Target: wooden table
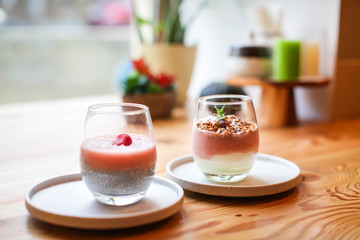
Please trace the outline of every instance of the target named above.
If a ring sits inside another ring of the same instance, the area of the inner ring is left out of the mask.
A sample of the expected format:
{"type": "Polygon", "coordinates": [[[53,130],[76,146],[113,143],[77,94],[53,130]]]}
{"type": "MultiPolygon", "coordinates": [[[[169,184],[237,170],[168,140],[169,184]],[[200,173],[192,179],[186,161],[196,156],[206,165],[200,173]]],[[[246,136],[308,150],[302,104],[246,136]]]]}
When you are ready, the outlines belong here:
{"type": "Polygon", "coordinates": [[[264,79],[246,77],[242,78],[230,78],[226,80],[229,85],[244,87],[242,86],[260,86],[262,89],[262,94],[260,104],[260,108],[257,113],[259,120],[259,125],[266,127],[272,127],[293,126],[298,124],[295,107],[294,88],[299,87],[320,87],[327,86],[330,82],[328,78],[323,77],[305,78],[297,80],[282,82],[275,81],[271,79],[264,79]]]}
{"type": "MultiPolygon", "coordinates": [[[[360,118],[333,123],[310,123],[295,127],[268,129],[260,129],[260,152],[276,155],[291,160],[301,168],[303,180],[296,188],[273,196],[248,198],[225,198],[208,196],[186,191],[184,204],[181,210],[171,218],[146,226],[131,229],[107,231],[90,231],[73,229],[56,226],[41,222],[30,216],[25,207],[24,194],[30,186],[47,178],[71,173],[79,172],[79,162],[78,158],[84,120],[87,106],[95,103],[117,101],[116,97],[100,97],[7,105],[0,106],[0,239],[165,239],[335,239],[360,239],[360,118]]],[[[158,120],[154,122],[158,153],[157,175],[165,177],[165,165],[174,158],[191,152],[190,139],[191,125],[186,118],[183,110],[177,108],[171,120],[158,120]]]]}

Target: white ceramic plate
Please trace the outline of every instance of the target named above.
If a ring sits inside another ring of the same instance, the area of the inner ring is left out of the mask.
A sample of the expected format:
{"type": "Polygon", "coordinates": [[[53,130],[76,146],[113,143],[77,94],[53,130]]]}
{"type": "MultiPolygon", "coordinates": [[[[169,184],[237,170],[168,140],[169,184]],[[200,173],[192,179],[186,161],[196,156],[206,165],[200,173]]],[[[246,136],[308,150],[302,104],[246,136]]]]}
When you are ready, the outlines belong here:
{"type": "Polygon", "coordinates": [[[171,216],[180,210],[182,206],[184,193],[182,188],[178,184],[163,178],[155,176],[153,182],[144,198],[136,204],[118,207],[105,205],[97,202],[88,190],[82,180],[80,174],[71,174],[50,179],[35,185],[29,189],[26,195],[26,207],[32,216],[43,221],[54,224],[69,227],[85,229],[113,229],[133,227],[153,223],[171,216]]]}
{"type": "Polygon", "coordinates": [[[218,183],[210,181],[201,173],[193,159],[192,155],[188,155],[177,158],[168,163],[166,170],[167,174],[167,178],[174,181],[187,190],[204,194],[219,196],[238,197],[250,197],[270,195],[286,191],[295,187],[301,180],[300,170],[298,166],[290,161],[282,158],[270,155],[258,153],[256,161],[248,176],[243,181],[235,183],[218,183]]]}

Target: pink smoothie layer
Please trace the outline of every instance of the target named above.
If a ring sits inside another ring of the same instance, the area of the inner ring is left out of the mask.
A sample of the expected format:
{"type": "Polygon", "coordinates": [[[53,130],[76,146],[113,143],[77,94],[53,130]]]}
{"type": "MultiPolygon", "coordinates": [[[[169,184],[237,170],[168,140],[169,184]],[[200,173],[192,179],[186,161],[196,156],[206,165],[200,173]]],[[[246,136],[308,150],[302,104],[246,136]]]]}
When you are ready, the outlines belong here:
{"type": "Polygon", "coordinates": [[[152,166],[155,166],[156,158],[156,148],[154,143],[147,136],[138,134],[129,134],[132,139],[132,144],[128,146],[120,145],[121,146],[113,145],[113,142],[116,136],[107,135],[88,139],[84,141],[81,147],[81,161],[89,167],[95,170],[126,170],[138,168],[144,168],[152,166]]]}
{"type": "Polygon", "coordinates": [[[252,152],[254,153],[258,152],[259,144],[259,138],[258,129],[248,132],[243,132],[230,135],[219,134],[215,132],[203,130],[197,128],[193,130],[192,142],[193,150],[193,154],[204,159],[209,159],[215,155],[220,155],[234,153],[248,153],[252,152]]]}

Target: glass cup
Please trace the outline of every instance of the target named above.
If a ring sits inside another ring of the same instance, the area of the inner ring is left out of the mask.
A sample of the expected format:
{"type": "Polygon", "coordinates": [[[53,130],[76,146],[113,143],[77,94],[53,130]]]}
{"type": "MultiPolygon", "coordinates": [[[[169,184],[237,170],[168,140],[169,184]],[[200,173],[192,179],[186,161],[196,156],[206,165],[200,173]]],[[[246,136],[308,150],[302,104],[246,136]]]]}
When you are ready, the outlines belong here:
{"type": "Polygon", "coordinates": [[[82,178],[87,187],[99,202],[110,205],[121,206],[132,204],[141,200],[152,183],[156,165],[156,148],[153,127],[148,107],[139,104],[125,103],[119,104],[103,104],[93,105],[89,107],[86,119],[84,133],[84,138],[81,148],[81,157],[80,161],[82,178]]]}
{"type": "Polygon", "coordinates": [[[198,167],[205,175],[208,179],[218,182],[237,182],[243,180],[249,173],[255,161],[259,146],[259,136],[256,116],[251,98],[243,95],[213,95],[199,98],[193,124],[192,135],[192,147],[194,159],[198,167]]]}

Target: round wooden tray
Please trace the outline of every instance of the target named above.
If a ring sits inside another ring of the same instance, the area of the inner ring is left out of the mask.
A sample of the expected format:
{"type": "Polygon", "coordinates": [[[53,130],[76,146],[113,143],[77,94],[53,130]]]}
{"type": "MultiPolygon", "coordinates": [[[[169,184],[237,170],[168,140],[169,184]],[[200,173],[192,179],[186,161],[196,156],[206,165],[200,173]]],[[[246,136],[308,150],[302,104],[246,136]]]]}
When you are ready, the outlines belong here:
{"type": "Polygon", "coordinates": [[[180,210],[182,206],[184,193],[182,188],[178,184],[163,178],[155,176],[153,182],[144,198],[136,204],[118,207],[106,205],[97,202],[87,189],[81,178],[81,174],[71,174],[50,179],[35,185],[28,190],[25,198],[26,202],[26,206],[31,215],[40,220],[57,225],[76,228],[87,229],[113,229],[133,227],[156,222],[171,216],[180,210]]]}
{"type": "Polygon", "coordinates": [[[166,170],[168,178],[176,182],[186,190],[216,196],[239,197],[250,197],[271,195],[285,191],[295,187],[301,180],[300,170],[298,166],[290,161],[282,158],[270,155],[258,153],[256,161],[247,178],[240,182],[234,183],[218,183],[210,181],[201,173],[193,159],[192,155],[188,155],[177,158],[168,163],[166,170]]]}

